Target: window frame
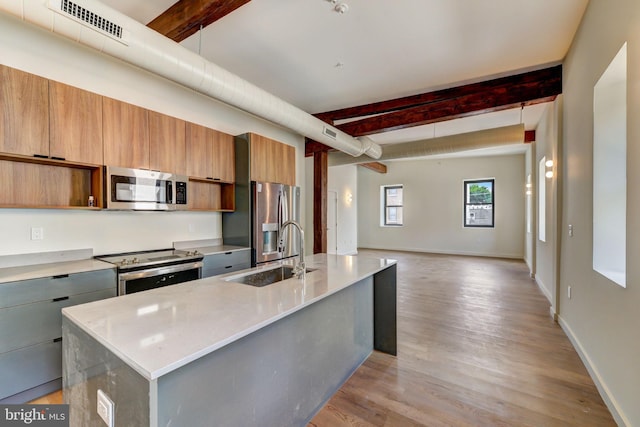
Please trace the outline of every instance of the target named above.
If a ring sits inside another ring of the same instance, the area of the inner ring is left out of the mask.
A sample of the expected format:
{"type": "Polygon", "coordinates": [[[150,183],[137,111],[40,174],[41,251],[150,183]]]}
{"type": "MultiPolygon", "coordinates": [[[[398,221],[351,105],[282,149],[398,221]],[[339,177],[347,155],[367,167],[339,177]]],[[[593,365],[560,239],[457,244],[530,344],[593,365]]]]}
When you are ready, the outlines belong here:
{"type": "Polygon", "coordinates": [[[495,228],[495,178],[486,178],[484,179],[467,179],[463,180],[464,193],[463,200],[463,228],[495,228]],[[475,224],[467,224],[467,205],[491,205],[491,225],[475,224]],[[491,182],[491,203],[468,203],[468,189],[471,184],[487,183],[491,182]]]}
{"type": "Polygon", "coordinates": [[[396,184],[392,185],[383,185],[383,201],[382,205],[383,209],[383,226],[388,227],[402,227],[404,224],[404,214],[402,217],[401,223],[392,223],[388,222],[387,210],[389,207],[396,208],[404,208],[404,188],[403,184],[396,184]],[[398,205],[392,205],[388,204],[387,199],[389,189],[401,189],[403,192],[402,200],[402,204],[398,205]]]}

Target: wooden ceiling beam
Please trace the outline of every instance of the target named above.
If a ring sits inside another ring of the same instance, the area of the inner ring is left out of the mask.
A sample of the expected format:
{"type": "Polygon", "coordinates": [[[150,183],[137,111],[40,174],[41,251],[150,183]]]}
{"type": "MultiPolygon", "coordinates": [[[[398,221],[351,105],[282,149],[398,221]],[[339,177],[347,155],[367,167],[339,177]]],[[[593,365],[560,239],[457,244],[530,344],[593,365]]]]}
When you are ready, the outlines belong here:
{"type": "Polygon", "coordinates": [[[530,143],[535,141],[536,139],[536,131],[534,130],[527,130],[525,131],[524,142],[526,143],[530,143]]]}
{"type": "Polygon", "coordinates": [[[372,162],[368,163],[361,163],[357,165],[360,166],[381,174],[386,174],[387,172],[387,167],[385,164],[378,162],[372,162]]]}
{"type": "Polygon", "coordinates": [[[557,95],[541,98],[529,102],[523,103],[519,101],[511,103],[496,102],[491,98],[477,98],[461,105],[446,102],[436,105],[417,107],[408,111],[394,112],[384,116],[347,123],[336,127],[347,133],[351,134],[355,137],[369,135],[412,127],[435,123],[482,114],[501,111],[531,105],[554,101],[557,95]]]}
{"type": "Polygon", "coordinates": [[[326,145],[308,138],[305,138],[305,157],[313,156],[317,152],[330,151],[334,150],[334,149],[326,145]]]}
{"type": "Polygon", "coordinates": [[[551,101],[562,92],[562,65],[549,68],[428,93],[318,114],[314,115],[322,120],[331,123],[343,119],[376,115],[335,126],[355,137],[411,127],[479,114],[551,101]]]}
{"type": "Polygon", "coordinates": [[[147,26],[175,41],[180,42],[197,32],[202,27],[203,28],[218,20],[242,6],[251,0],[179,0],[168,9],[150,22],[147,26]]]}
{"type": "MultiPolygon", "coordinates": [[[[326,145],[305,137],[305,157],[311,157],[318,153],[336,151],[338,151],[326,145]]],[[[369,162],[371,163],[358,164],[358,165],[380,173],[387,173],[387,166],[382,163],[376,162],[369,162]]]]}

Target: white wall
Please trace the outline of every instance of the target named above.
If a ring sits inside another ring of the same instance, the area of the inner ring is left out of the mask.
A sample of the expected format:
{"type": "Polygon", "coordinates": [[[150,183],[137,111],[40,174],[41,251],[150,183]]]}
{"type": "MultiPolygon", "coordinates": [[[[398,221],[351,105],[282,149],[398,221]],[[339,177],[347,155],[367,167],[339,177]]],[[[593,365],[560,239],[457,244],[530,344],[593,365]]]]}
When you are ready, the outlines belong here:
{"type": "Polygon", "coordinates": [[[378,248],[427,252],[519,258],[524,256],[524,173],[524,155],[444,159],[440,160],[417,160],[389,162],[387,174],[379,174],[364,168],[358,169],[358,246],[364,248],[378,248]],[[463,228],[463,179],[495,178],[495,228],[463,228]],[[400,184],[404,185],[404,227],[380,227],[380,185],[400,184]]]}
{"type": "Polygon", "coordinates": [[[559,305],[559,320],[576,346],[614,414],[619,425],[640,426],[640,343],[638,332],[640,320],[640,214],[640,135],[640,46],[640,3],[636,0],[591,0],[563,66],[563,142],[565,177],[563,188],[563,207],[561,250],[559,305]],[[599,78],[625,41],[628,41],[627,142],[627,276],[627,289],[623,288],[592,270],[593,237],[592,233],[593,215],[592,198],[593,134],[593,89],[599,78]],[[575,234],[571,238],[566,231],[570,223],[575,234]],[[567,286],[572,286],[572,298],[568,299],[567,286]]]}
{"type": "MultiPolygon", "coordinates": [[[[188,89],[85,47],[0,13],[0,62],[5,65],[137,105],[235,135],[251,131],[295,146],[297,158],[297,182],[304,182],[304,139],[300,136],[188,89]]],[[[102,253],[170,247],[174,240],[221,238],[221,213],[202,213],[80,212],[60,210],[26,210],[0,209],[0,255],[92,247],[96,253],[102,253]],[[29,239],[31,226],[44,226],[45,240],[34,242],[29,239]]],[[[302,190],[303,208],[305,195],[302,190]]]]}
{"type": "Polygon", "coordinates": [[[171,242],[215,238],[221,238],[221,218],[219,214],[198,212],[145,212],[91,211],[41,210],[37,209],[27,210],[0,209],[0,255],[92,248],[95,255],[111,253],[166,248],[173,246],[171,242]],[[30,241],[30,227],[42,227],[44,231],[44,240],[30,241]]]}
{"type": "MultiPolygon", "coordinates": [[[[536,262],[535,273],[536,281],[552,306],[555,307],[556,278],[557,266],[556,262],[557,250],[557,235],[556,231],[558,202],[556,189],[557,179],[558,147],[559,117],[560,113],[559,100],[547,106],[536,131],[534,172],[535,170],[537,178],[533,181],[535,187],[536,201],[540,196],[539,177],[537,173],[540,160],[544,157],[548,160],[552,160],[556,166],[551,168],[555,175],[552,179],[542,178],[545,183],[545,203],[546,217],[544,222],[545,226],[545,241],[540,241],[537,233],[533,236],[535,244],[535,258],[536,262]]],[[[537,228],[540,229],[541,219],[539,212],[537,218],[537,228]]]]}
{"type": "Polygon", "coordinates": [[[357,172],[358,166],[350,165],[330,167],[328,173],[328,189],[333,190],[337,192],[337,254],[342,255],[351,255],[357,253],[358,241],[358,234],[357,172]],[[349,195],[352,196],[350,201],[349,195]]]}
{"type": "Polygon", "coordinates": [[[536,227],[536,216],[535,189],[536,177],[534,163],[534,155],[533,144],[530,144],[525,154],[525,173],[524,177],[526,186],[528,175],[530,178],[530,187],[525,187],[525,190],[530,192],[531,194],[525,197],[525,238],[524,259],[529,268],[531,274],[535,274],[535,243],[537,234],[536,227]]]}

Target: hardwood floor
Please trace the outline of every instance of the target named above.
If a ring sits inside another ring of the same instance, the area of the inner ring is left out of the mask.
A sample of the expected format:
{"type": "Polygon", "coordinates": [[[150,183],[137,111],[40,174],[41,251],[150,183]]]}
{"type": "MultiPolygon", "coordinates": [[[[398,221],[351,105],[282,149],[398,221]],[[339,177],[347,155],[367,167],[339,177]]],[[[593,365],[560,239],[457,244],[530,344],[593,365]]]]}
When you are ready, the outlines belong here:
{"type": "Polygon", "coordinates": [[[41,397],[32,401],[28,402],[31,404],[61,404],[63,403],[63,399],[62,390],[58,390],[58,391],[52,393],[41,397]]]}
{"type": "MultiPolygon", "coordinates": [[[[308,425],[314,427],[367,426],[599,426],[616,426],[577,354],[562,330],[549,316],[549,304],[529,275],[523,261],[396,252],[361,250],[359,254],[398,259],[398,357],[374,352],[308,425]]],[[[59,392],[45,397],[53,400],[41,403],[63,403],[59,392]]]]}
{"type": "Polygon", "coordinates": [[[616,425],[580,359],[562,330],[549,316],[549,303],[529,276],[528,269],[523,261],[411,253],[361,250],[360,254],[398,259],[398,357],[374,352],[314,418],[308,426],[604,426],[616,425]]]}

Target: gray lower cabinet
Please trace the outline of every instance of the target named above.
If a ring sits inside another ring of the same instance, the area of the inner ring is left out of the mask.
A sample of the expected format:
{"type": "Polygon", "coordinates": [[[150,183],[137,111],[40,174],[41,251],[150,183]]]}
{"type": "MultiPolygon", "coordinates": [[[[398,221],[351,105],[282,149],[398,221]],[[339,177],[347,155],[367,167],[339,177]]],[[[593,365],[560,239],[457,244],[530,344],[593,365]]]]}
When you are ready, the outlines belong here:
{"type": "Polygon", "coordinates": [[[203,278],[224,274],[252,267],[251,266],[250,251],[249,249],[244,249],[240,250],[232,251],[216,254],[206,255],[203,260],[202,277],[203,278]]]}
{"type": "Polygon", "coordinates": [[[74,305],[116,296],[116,269],[109,269],[89,272],[34,279],[0,284],[0,370],[3,374],[3,381],[0,381],[0,403],[22,403],[50,391],[60,388],[60,380],[62,376],[61,343],[62,308],[74,305]]]}
{"type": "MultiPolygon", "coordinates": [[[[57,380],[62,374],[62,338],[0,354],[0,369],[3,373],[3,380],[0,384],[0,397],[7,398],[41,385],[57,380]]],[[[22,398],[17,401],[10,401],[17,404],[22,398]]],[[[30,400],[27,396],[25,400],[30,400]]]]}

